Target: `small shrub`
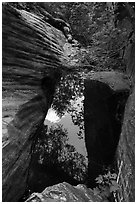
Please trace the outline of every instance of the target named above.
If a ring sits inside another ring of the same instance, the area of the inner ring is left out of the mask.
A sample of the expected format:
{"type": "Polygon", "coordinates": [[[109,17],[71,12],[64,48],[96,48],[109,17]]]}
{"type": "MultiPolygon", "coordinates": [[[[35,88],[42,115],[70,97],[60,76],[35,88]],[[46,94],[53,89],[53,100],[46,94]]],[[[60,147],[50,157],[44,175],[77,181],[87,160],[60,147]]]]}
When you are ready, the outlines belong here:
{"type": "Polygon", "coordinates": [[[116,180],[117,176],[117,174],[113,173],[112,173],[109,171],[108,173],[103,175],[99,175],[96,179],[96,182],[98,185],[99,186],[93,189],[94,195],[99,195],[103,198],[105,199],[108,198],[119,189],[119,186],[116,180]]]}

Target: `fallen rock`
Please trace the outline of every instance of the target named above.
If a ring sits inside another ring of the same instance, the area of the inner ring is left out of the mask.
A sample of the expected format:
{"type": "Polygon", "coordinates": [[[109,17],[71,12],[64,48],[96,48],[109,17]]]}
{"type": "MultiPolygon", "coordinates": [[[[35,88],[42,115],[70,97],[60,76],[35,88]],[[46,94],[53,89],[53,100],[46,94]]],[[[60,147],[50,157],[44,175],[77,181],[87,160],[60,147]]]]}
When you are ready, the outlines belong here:
{"type": "Polygon", "coordinates": [[[104,200],[100,197],[102,196],[97,195],[95,196],[92,190],[88,188],[84,185],[81,184],[76,186],[72,186],[69,184],[65,182],[59,184],[49,187],[48,187],[41,193],[34,193],[28,198],[26,202],[101,202],[106,201],[107,203],[107,200],[104,200]]]}

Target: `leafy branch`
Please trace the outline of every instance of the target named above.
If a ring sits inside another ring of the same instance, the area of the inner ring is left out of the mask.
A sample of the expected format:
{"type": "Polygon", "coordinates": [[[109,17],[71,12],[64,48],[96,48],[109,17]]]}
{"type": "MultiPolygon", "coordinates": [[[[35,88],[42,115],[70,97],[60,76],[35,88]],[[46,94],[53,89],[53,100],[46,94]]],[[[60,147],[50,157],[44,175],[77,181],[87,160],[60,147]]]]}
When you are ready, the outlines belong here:
{"type": "Polygon", "coordinates": [[[119,186],[117,182],[117,174],[115,173],[111,173],[109,170],[108,173],[103,175],[99,175],[96,179],[96,182],[98,185],[99,186],[93,189],[94,195],[100,195],[101,197],[105,199],[110,197],[111,195],[112,197],[112,194],[117,192],[119,190],[119,186]]]}

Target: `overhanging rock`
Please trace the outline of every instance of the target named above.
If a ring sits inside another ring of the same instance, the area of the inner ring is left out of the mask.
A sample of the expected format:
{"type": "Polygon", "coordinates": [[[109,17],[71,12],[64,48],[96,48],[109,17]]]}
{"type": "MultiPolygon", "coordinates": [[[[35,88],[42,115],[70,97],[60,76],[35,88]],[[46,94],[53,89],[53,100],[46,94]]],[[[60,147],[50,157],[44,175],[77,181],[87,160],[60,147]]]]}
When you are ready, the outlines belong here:
{"type": "Polygon", "coordinates": [[[20,11],[5,4],[3,7],[2,23],[3,29],[2,38],[3,70],[3,121],[3,165],[3,201],[17,201],[24,193],[26,184],[27,172],[29,166],[31,149],[35,134],[39,126],[43,123],[46,114],[51,102],[54,91],[55,85],[60,75],[46,77],[51,69],[57,70],[61,65],[60,59],[62,55],[62,49],[59,43],[63,36],[60,31],[58,31],[43,21],[37,16],[28,12],[21,10],[20,11]]]}
{"type": "Polygon", "coordinates": [[[128,75],[122,73],[117,71],[118,72],[114,71],[112,71],[106,72],[108,71],[104,71],[100,72],[90,72],[88,73],[88,77],[86,77],[90,80],[95,80],[103,83],[109,86],[112,91],[127,91],[125,90],[129,91],[130,89],[130,82],[128,76],[128,75]]]}

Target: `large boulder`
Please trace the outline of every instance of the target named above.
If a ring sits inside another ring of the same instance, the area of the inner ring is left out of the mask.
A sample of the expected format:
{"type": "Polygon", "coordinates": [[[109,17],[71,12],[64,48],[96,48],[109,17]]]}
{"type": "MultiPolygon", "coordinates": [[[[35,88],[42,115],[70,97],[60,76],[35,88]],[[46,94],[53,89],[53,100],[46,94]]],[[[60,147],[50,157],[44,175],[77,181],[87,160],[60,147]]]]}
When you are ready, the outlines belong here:
{"type": "Polygon", "coordinates": [[[57,30],[45,22],[39,17],[23,10],[17,10],[5,3],[3,4],[2,23],[3,28],[2,39],[2,51],[3,59],[2,63],[3,67],[3,105],[3,148],[2,153],[3,161],[2,166],[3,164],[3,201],[17,201],[23,194],[25,190],[29,164],[32,149],[32,145],[39,130],[40,125],[43,124],[47,111],[51,103],[56,83],[60,77],[58,73],[47,76],[51,69],[56,71],[61,65],[60,59],[62,55],[62,50],[61,45],[59,45],[60,40],[63,36],[60,31],[57,30]]]}
{"type": "Polygon", "coordinates": [[[85,140],[88,156],[89,165],[88,166],[88,177],[89,183],[90,188],[96,186],[95,179],[98,175],[103,173],[103,169],[113,163],[115,156],[115,154],[118,143],[121,130],[122,117],[124,113],[124,109],[126,101],[128,97],[130,88],[130,84],[126,75],[118,72],[100,72],[96,73],[90,73],[89,78],[85,80],[85,86],[84,97],[85,95],[84,104],[84,110],[85,132],[85,140]]]}

